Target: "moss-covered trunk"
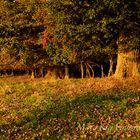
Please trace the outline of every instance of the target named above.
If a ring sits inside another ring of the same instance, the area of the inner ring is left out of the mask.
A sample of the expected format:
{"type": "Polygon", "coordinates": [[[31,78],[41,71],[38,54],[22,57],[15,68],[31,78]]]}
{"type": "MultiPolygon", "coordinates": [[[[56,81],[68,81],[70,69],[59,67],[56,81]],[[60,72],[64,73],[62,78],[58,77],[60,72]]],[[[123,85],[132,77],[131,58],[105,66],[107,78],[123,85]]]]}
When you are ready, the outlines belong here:
{"type": "Polygon", "coordinates": [[[119,78],[130,77],[136,76],[140,76],[139,70],[138,66],[139,68],[139,64],[138,60],[139,56],[139,52],[136,50],[130,50],[128,46],[125,41],[126,36],[125,38],[124,34],[121,34],[118,41],[119,42],[118,45],[118,53],[117,64],[115,73],[115,77],[119,78]]]}

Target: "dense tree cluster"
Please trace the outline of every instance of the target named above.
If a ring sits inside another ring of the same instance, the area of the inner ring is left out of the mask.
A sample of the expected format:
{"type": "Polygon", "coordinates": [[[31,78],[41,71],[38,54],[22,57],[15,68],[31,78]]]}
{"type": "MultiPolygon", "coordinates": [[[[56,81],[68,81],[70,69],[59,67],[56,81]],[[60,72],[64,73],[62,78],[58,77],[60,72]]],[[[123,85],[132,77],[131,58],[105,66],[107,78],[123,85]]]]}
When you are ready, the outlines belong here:
{"type": "Polygon", "coordinates": [[[0,13],[0,71],[3,72],[4,70],[32,72],[32,79],[35,76],[42,76],[59,78],[80,77],[82,78],[87,77],[102,76],[106,75],[110,76],[114,74],[115,71],[115,77],[139,76],[140,70],[140,52],[139,43],[140,21],[140,5],[139,0],[128,0],[130,1],[122,0],[49,0],[17,0],[13,1],[5,0],[1,0],[0,5],[1,10],[0,13]]]}

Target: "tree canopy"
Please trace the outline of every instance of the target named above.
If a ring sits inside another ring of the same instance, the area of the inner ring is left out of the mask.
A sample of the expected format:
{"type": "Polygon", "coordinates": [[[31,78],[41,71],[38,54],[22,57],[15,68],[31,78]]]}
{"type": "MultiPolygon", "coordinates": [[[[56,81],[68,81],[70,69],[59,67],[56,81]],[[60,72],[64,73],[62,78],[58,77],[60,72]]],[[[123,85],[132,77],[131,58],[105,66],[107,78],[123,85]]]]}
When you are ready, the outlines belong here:
{"type": "MultiPolygon", "coordinates": [[[[115,59],[118,52],[123,52],[125,53],[133,50],[137,50],[137,60],[139,60],[139,43],[140,19],[140,5],[139,0],[135,0],[135,2],[131,0],[128,1],[124,0],[120,1],[116,0],[69,0],[30,0],[26,0],[6,1],[2,0],[0,5],[1,9],[0,14],[0,39],[1,53],[5,56],[9,54],[8,58],[0,57],[0,58],[4,64],[16,66],[15,68],[36,69],[37,67],[48,66],[63,66],[69,67],[74,65],[79,67],[83,76],[84,74],[84,68],[88,74],[89,73],[93,75],[94,67],[101,67],[109,64],[112,68],[114,63],[116,63],[115,59]],[[16,67],[17,62],[18,64],[16,67]]],[[[110,75],[113,73],[113,68],[109,69],[110,75]]],[[[137,61],[138,68],[139,72],[139,61],[137,61]]]]}

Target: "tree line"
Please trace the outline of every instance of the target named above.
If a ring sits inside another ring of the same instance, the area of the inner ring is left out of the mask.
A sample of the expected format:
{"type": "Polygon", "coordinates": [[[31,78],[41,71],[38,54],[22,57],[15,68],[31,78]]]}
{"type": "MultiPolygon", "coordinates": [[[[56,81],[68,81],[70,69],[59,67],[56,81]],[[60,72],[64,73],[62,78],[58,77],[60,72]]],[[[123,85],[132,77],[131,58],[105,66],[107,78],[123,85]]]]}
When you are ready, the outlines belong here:
{"type": "Polygon", "coordinates": [[[101,77],[114,75],[119,78],[136,76],[140,76],[140,49],[139,45],[140,19],[140,5],[139,0],[128,0],[130,1],[122,0],[50,0],[1,0],[0,5],[1,10],[0,13],[0,73],[4,74],[5,71],[12,74],[31,74],[33,79],[36,76],[42,76],[60,78],[79,77],[83,78],[88,77],[100,76],[101,77]]]}

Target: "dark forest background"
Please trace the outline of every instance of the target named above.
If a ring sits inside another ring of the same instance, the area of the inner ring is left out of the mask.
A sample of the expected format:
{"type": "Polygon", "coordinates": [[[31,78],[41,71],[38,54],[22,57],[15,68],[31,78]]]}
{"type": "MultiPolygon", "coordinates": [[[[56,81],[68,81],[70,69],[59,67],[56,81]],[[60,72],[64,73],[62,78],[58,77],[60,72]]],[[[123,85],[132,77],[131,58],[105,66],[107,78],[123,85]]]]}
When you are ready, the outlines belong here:
{"type": "Polygon", "coordinates": [[[117,77],[126,77],[139,76],[140,68],[139,61],[140,56],[139,49],[140,13],[140,5],[139,0],[128,0],[130,1],[122,0],[57,0],[1,0],[0,5],[0,75],[19,75],[30,74],[32,78],[37,77],[72,78],[96,77],[110,76],[114,75],[117,77]]]}

